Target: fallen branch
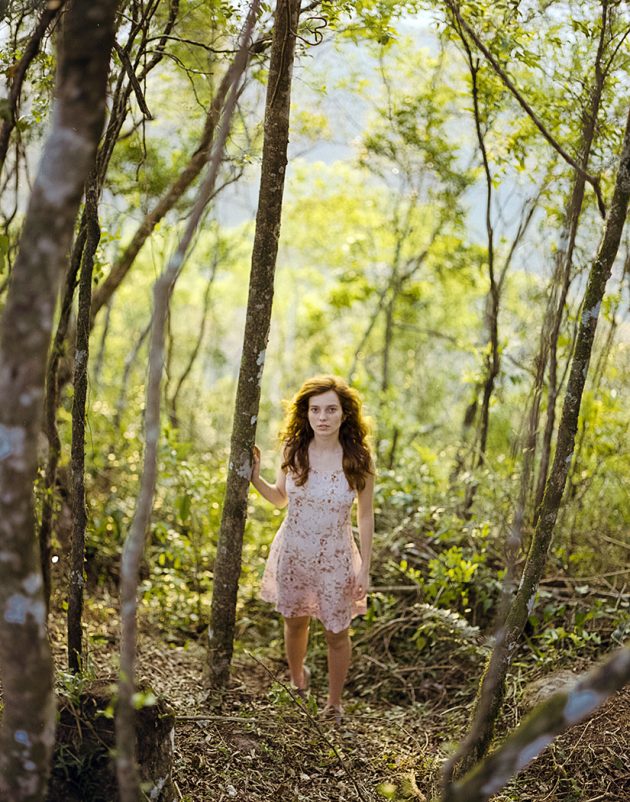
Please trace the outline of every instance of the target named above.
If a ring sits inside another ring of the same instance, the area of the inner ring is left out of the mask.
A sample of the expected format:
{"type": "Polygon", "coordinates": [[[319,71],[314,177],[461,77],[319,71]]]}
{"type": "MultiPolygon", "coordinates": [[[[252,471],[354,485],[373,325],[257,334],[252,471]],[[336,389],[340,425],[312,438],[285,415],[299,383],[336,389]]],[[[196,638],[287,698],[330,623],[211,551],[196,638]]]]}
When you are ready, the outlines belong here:
{"type": "Polygon", "coordinates": [[[630,646],[617,651],[603,664],[584,676],[570,689],[557,692],[535,708],[499,748],[471,770],[462,781],[445,788],[442,802],[484,802],[499,791],[509,780],[524,768],[561,733],[589,717],[598,706],[630,681],[630,646]]]}

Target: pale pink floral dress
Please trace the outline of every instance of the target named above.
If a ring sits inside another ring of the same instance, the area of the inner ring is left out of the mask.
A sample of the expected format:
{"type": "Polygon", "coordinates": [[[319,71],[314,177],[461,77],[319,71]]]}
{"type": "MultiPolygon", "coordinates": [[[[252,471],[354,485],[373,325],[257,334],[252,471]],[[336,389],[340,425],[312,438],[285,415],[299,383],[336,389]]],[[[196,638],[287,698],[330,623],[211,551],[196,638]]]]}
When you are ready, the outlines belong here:
{"type": "Polygon", "coordinates": [[[288,512],[271,546],[262,581],[261,595],[264,600],[275,604],[277,611],[286,617],[311,616],[319,619],[327,630],[338,633],[350,625],[352,617],[366,612],[366,596],[357,601],[353,600],[353,586],[361,566],[361,558],[351,529],[351,510],[355,495],[348,483],[343,470],[319,472],[311,468],[306,483],[302,486],[296,485],[290,472],[286,475],[286,488],[288,499],[288,512]]]}

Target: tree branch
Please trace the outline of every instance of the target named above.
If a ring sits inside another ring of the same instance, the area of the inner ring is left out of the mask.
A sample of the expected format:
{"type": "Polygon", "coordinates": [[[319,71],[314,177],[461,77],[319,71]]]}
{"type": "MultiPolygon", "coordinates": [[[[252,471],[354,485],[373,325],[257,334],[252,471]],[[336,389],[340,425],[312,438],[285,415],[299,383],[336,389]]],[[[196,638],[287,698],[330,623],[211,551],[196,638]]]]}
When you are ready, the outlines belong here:
{"type": "Polygon", "coordinates": [[[567,690],[559,691],[537,706],[499,748],[479,764],[460,782],[446,789],[443,798],[443,802],[484,802],[499,791],[508,781],[526,766],[561,733],[589,717],[595,709],[630,680],[630,646],[613,653],[612,657],[591,672],[582,676],[574,686],[567,690]]]}
{"type": "Polygon", "coordinates": [[[470,25],[461,16],[458,4],[453,0],[445,0],[446,4],[453,14],[461,27],[468,35],[485,57],[501,80],[533,122],[546,140],[562,157],[565,161],[584,177],[587,182],[592,186],[596,196],[599,210],[602,218],[606,218],[606,207],[601,193],[600,178],[589,173],[566,151],[547,129],[500,64],[470,25]]]}

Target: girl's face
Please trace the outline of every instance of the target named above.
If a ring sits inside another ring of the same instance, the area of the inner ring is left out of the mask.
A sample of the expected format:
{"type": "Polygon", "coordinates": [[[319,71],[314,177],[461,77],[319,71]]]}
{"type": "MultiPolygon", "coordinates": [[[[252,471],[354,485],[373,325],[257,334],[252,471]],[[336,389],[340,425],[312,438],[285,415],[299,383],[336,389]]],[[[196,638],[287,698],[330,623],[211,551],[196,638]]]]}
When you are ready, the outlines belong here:
{"type": "Polygon", "coordinates": [[[314,432],[319,435],[324,437],[337,436],[343,419],[343,412],[340,400],[334,389],[318,395],[311,396],[308,400],[308,420],[314,432]]]}

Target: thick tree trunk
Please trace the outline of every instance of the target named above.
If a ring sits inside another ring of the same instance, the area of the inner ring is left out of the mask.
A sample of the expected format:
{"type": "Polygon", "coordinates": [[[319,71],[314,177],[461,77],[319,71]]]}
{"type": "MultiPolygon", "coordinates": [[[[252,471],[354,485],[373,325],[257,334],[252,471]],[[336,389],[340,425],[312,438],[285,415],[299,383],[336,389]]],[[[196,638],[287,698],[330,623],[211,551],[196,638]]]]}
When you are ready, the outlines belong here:
{"type": "Polygon", "coordinates": [[[136,618],[139,571],[146,534],[149,526],[157,477],[161,411],[161,383],[164,366],[165,332],[170,299],[174,285],[184,264],[194,235],[201,221],[204,210],[212,196],[223,157],[231,120],[236,104],[242,77],[247,67],[251,37],[261,0],[254,0],[250,7],[236,55],[228,73],[229,80],[226,101],[211,156],[207,175],[201,185],[185,230],[175,252],[163,273],[155,284],[145,414],[145,449],[138,501],[124,549],[121,564],[120,600],[122,628],[118,704],[116,714],[116,764],[121,802],[139,802],[140,790],[135,751],[136,747],[135,714],[133,702],[137,623],[136,618]]]}
{"type": "Polygon", "coordinates": [[[497,750],[472,769],[470,773],[459,782],[446,788],[443,797],[443,802],[484,802],[497,793],[509,780],[523,769],[561,733],[589,717],[604,701],[630,681],[630,647],[618,651],[600,666],[582,677],[570,689],[559,691],[537,706],[497,750]]]}
{"type": "Polygon", "coordinates": [[[224,686],[228,681],[232,655],[238,584],[241,568],[242,542],[246,516],[247,499],[260,397],[260,389],[270,325],[274,287],[274,277],[280,231],[282,203],[287,157],[292,72],[301,0],[277,0],[266,102],[260,188],[253,249],[244,341],[238,383],[227,480],[215,565],[208,657],[210,681],[217,686],[224,686]]]}
{"type": "Polygon", "coordinates": [[[87,237],[79,288],[77,331],[74,362],[74,388],[72,412],[72,435],[71,452],[72,516],[73,522],[67,619],[68,647],[68,664],[71,672],[78,673],[82,666],[82,626],[85,544],[85,533],[87,522],[84,469],[85,465],[85,426],[88,378],[91,291],[94,259],[100,237],[100,228],[98,218],[97,193],[94,174],[92,175],[86,194],[85,210],[87,237]]]}
{"type": "Polygon", "coordinates": [[[600,245],[591,269],[582,307],[582,313],[559,427],[555,457],[542,502],[538,520],[519,586],[513,600],[482,680],[475,717],[470,735],[445,772],[448,778],[458,760],[467,770],[486,753],[492,738],[494,725],[503,701],[505,679],[520,637],[535,601],[538,586],[545,568],[546,560],[572,457],[582,396],[600,309],[607,281],[617,254],[630,198],[630,116],[629,112],[624,135],[621,157],[612,199],[600,245]]]}
{"type": "Polygon", "coordinates": [[[0,734],[0,795],[9,802],[32,802],[43,799],[54,738],[55,716],[51,660],[46,631],[46,612],[41,573],[34,546],[33,484],[37,466],[37,447],[45,373],[56,294],[66,260],[84,184],[93,160],[104,117],[106,83],[117,0],[76,0],[66,13],[60,43],[55,106],[51,133],[47,139],[26,216],[0,330],[0,540],[2,544],[0,568],[0,656],[5,703],[0,734]]]}

